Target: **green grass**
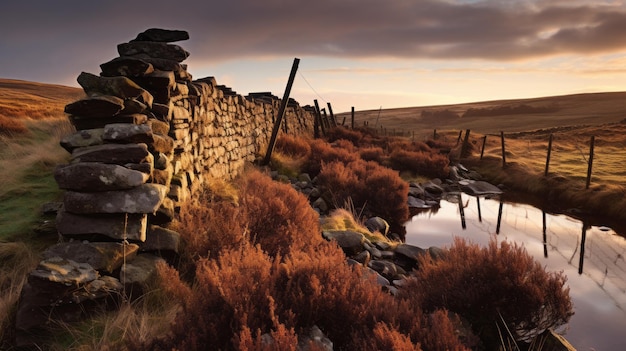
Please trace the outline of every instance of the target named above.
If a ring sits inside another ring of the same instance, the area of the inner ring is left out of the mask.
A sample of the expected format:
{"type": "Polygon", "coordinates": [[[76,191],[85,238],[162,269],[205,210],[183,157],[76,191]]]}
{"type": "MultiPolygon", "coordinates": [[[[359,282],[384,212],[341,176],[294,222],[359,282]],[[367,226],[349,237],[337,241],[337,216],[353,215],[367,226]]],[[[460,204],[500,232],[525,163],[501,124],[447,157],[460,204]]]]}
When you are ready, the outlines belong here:
{"type": "Polygon", "coordinates": [[[13,138],[3,137],[0,141],[0,177],[2,181],[0,188],[0,241],[19,240],[32,234],[33,229],[41,218],[41,206],[46,202],[58,200],[63,192],[59,189],[53,177],[53,172],[56,165],[66,162],[69,158],[69,153],[59,146],[59,141],[62,136],[71,133],[71,127],[67,120],[47,120],[27,123],[30,132],[13,138]]]}

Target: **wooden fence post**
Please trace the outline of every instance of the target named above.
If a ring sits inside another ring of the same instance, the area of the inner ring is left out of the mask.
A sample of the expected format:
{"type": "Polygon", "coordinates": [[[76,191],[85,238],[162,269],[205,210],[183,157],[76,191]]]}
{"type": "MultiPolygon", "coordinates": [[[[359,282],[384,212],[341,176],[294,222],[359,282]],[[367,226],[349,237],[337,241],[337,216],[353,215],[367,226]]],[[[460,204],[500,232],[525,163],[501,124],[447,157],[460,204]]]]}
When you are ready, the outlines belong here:
{"type": "Polygon", "coordinates": [[[353,105],[351,108],[351,129],[354,129],[355,111],[355,109],[353,105]]]}
{"type": "Polygon", "coordinates": [[[463,130],[459,131],[459,133],[456,144],[457,145],[460,143],[462,135],[462,131],[463,130]]]}
{"type": "Polygon", "coordinates": [[[272,134],[270,138],[269,144],[263,162],[264,165],[268,165],[270,161],[271,157],[275,144],[278,133],[280,129],[281,122],[284,116],[290,93],[293,84],[300,60],[295,57],[293,62],[292,67],[288,81],[279,109],[277,118],[273,127],[272,134]]]}
{"type": "Polygon", "coordinates": [[[466,230],[466,222],[463,204],[461,194],[462,193],[458,193],[458,198],[459,210],[461,219],[462,229],[466,230]]]}
{"type": "Polygon", "coordinates": [[[549,166],[551,154],[552,145],[553,141],[553,134],[550,134],[549,139],[547,154],[545,169],[544,176],[547,176],[549,171],[549,166]]]}
{"type": "Polygon", "coordinates": [[[433,136],[433,140],[436,140],[437,138],[437,131],[438,130],[434,129],[433,136]]]}
{"type": "Polygon", "coordinates": [[[592,169],[594,153],[595,136],[592,136],[590,142],[590,150],[589,154],[588,167],[586,183],[586,189],[589,189],[591,178],[592,173],[592,169]]]}
{"type": "Polygon", "coordinates": [[[487,139],[487,135],[486,134],[483,138],[483,143],[481,149],[480,159],[482,160],[484,153],[485,148],[487,139]]]}
{"type": "Polygon", "coordinates": [[[466,129],[466,130],[463,142],[461,149],[461,152],[460,157],[463,158],[468,156],[470,156],[466,154],[468,153],[469,141],[470,129],[466,129]]]}
{"type": "Polygon", "coordinates": [[[502,167],[505,168],[506,166],[506,157],[505,144],[505,140],[504,133],[505,132],[501,131],[501,140],[502,158],[502,167]]]}
{"type": "MultiPolygon", "coordinates": [[[[319,126],[321,128],[322,133],[325,137],[326,133],[325,126],[323,121],[322,118],[321,113],[317,99],[315,99],[314,102],[316,113],[316,121],[319,126]]],[[[318,136],[319,138],[319,133],[318,136]]]]}
{"type": "Polygon", "coordinates": [[[331,103],[329,102],[327,102],[328,109],[330,117],[331,122],[333,127],[337,127],[338,125],[335,118],[332,108],[331,103]]]}

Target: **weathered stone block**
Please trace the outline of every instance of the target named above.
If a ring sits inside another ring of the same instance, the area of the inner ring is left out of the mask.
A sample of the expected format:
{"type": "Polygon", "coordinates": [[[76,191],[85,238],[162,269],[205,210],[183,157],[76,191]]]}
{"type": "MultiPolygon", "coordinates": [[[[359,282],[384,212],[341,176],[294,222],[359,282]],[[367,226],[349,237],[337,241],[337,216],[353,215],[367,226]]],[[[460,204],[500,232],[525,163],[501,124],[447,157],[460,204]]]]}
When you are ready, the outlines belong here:
{"type": "Polygon", "coordinates": [[[155,225],[151,225],[148,230],[146,241],[139,246],[139,250],[142,252],[161,252],[166,251],[172,253],[178,253],[180,241],[180,234],[175,231],[155,225]]]}
{"type": "Polygon", "coordinates": [[[118,98],[114,96],[102,95],[104,96],[96,96],[76,101],[65,106],[64,111],[69,114],[84,117],[95,117],[93,118],[111,117],[117,115],[124,107],[123,99],[118,98]]]}
{"type": "Polygon", "coordinates": [[[80,215],[69,213],[64,210],[60,210],[57,215],[56,220],[57,229],[60,234],[67,237],[85,240],[91,240],[103,236],[120,241],[124,240],[144,242],[146,238],[147,222],[147,214],[105,214],[97,215],[93,214],[87,215],[80,215]]]}
{"type": "Polygon", "coordinates": [[[98,162],[123,165],[129,163],[153,163],[153,157],[146,144],[102,144],[104,145],[89,146],[75,149],[72,153],[71,163],[86,162],[98,162]]]}
{"type": "Polygon", "coordinates": [[[54,177],[58,185],[61,189],[65,189],[79,191],[99,191],[120,190],[133,188],[145,183],[148,179],[148,175],[144,173],[126,168],[119,165],[87,162],[89,163],[77,163],[66,165],[61,165],[56,168],[54,172],[54,177]]]}
{"type": "Polygon", "coordinates": [[[138,125],[134,124],[118,123],[106,124],[104,128],[103,140],[119,143],[142,143],[151,144],[155,140],[150,125],[146,124],[142,124],[138,125]]]}
{"type": "Polygon", "coordinates": [[[123,114],[120,114],[110,117],[99,118],[78,116],[70,116],[69,118],[71,122],[77,130],[92,129],[96,129],[103,128],[108,124],[122,123],[127,124],[134,124],[138,125],[146,123],[147,119],[147,116],[143,114],[135,114],[129,115],[123,114]]]}
{"type": "Polygon", "coordinates": [[[50,259],[55,257],[59,257],[65,260],[88,264],[96,270],[111,273],[115,270],[121,267],[126,260],[132,260],[137,253],[139,246],[135,244],[128,244],[109,242],[86,242],[74,241],[57,244],[45,250],[42,255],[46,259],[50,259]]]}
{"type": "Polygon", "coordinates": [[[68,191],[64,194],[64,204],[65,208],[68,212],[78,214],[101,213],[152,213],[156,212],[167,193],[169,189],[163,185],[153,184],[144,184],[140,186],[126,191],[110,191],[94,193],[87,193],[68,191]]]}
{"type": "Polygon", "coordinates": [[[88,73],[82,72],[77,79],[78,82],[87,94],[91,96],[109,95],[123,99],[131,98],[135,98],[139,101],[145,103],[148,107],[152,106],[153,99],[152,95],[128,78],[126,77],[101,77],[88,73]]]}
{"type": "Polygon", "coordinates": [[[94,129],[90,129],[80,130],[77,132],[63,137],[60,142],[60,145],[70,153],[77,148],[89,146],[99,145],[103,144],[102,133],[103,135],[104,129],[102,128],[98,128],[94,129]]]}
{"type": "Polygon", "coordinates": [[[136,38],[132,41],[145,41],[162,42],[166,43],[187,40],[189,39],[189,35],[187,31],[179,30],[171,30],[156,28],[150,28],[143,32],[138,34],[136,38]]]}
{"type": "Polygon", "coordinates": [[[102,71],[101,76],[107,77],[128,76],[140,76],[154,72],[154,67],[149,63],[140,59],[131,57],[117,57],[110,61],[99,65],[102,71]]]}

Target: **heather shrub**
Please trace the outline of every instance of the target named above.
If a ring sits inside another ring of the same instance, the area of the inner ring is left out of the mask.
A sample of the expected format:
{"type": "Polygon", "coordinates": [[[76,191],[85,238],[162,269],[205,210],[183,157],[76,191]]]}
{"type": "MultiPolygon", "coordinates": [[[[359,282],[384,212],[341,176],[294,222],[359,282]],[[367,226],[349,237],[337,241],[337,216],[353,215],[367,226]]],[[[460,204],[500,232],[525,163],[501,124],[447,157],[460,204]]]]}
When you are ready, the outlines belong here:
{"type": "Polygon", "coordinates": [[[373,147],[369,147],[361,148],[358,151],[361,158],[362,159],[366,161],[373,161],[382,164],[385,157],[385,153],[381,147],[371,146],[373,147]]]}
{"type": "Polygon", "coordinates": [[[342,127],[338,127],[336,128],[332,128],[326,132],[326,138],[329,142],[333,142],[341,139],[350,141],[353,145],[360,146],[360,141],[365,137],[360,131],[356,130],[352,130],[342,127]]]}
{"type": "Polygon", "coordinates": [[[314,176],[320,172],[322,163],[329,163],[335,161],[346,163],[357,160],[358,159],[358,155],[342,148],[334,147],[324,141],[317,139],[310,141],[311,153],[309,158],[305,162],[303,166],[303,170],[314,176]]]}
{"type": "Polygon", "coordinates": [[[499,344],[498,327],[503,330],[502,320],[517,340],[525,340],[538,334],[547,328],[554,328],[566,323],[573,314],[569,291],[565,286],[566,278],[564,274],[548,272],[521,247],[505,242],[498,245],[494,240],[485,249],[460,239],[456,239],[453,246],[448,250],[445,259],[434,260],[427,256],[422,257],[415,279],[410,280],[401,290],[401,296],[423,307],[426,312],[444,308],[459,314],[470,322],[474,331],[485,344],[488,349],[494,349],[499,344]]]}
{"type": "Polygon", "coordinates": [[[311,153],[311,148],[308,142],[304,139],[300,137],[291,136],[286,134],[280,134],[277,139],[275,146],[275,150],[280,152],[291,157],[297,158],[306,157],[311,153]]]}
{"type": "Polygon", "coordinates": [[[312,209],[306,197],[295,190],[289,185],[275,182],[268,176],[258,171],[250,171],[240,182],[240,197],[241,217],[237,219],[242,222],[245,229],[243,234],[252,244],[258,244],[271,255],[286,252],[293,243],[298,247],[319,243],[323,240],[320,233],[318,214],[312,209]]]}
{"type": "Polygon", "coordinates": [[[404,139],[399,140],[394,140],[389,143],[389,148],[390,152],[393,152],[399,150],[418,152],[423,152],[430,153],[431,149],[426,143],[418,141],[411,141],[404,139]]]}
{"type": "Polygon", "coordinates": [[[449,161],[446,155],[416,151],[407,151],[399,149],[392,152],[389,156],[391,167],[399,171],[408,171],[427,176],[444,178],[448,176],[449,172],[449,161]]]}
{"type": "Polygon", "coordinates": [[[339,139],[335,141],[331,143],[331,145],[336,148],[341,148],[346,150],[350,152],[354,152],[355,150],[355,145],[351,142],[349,140],[343,139],[339,139]]]}
{"type": "Polygon", "coordinates": [[[351,199],[355,208],[363,208],[366,215],[371,216],[375,215],[384,218],[392,224],[398,226],[403,224],[408,218],[409,214],[407,204],[408,184],[400,178],[397,172],[370,161],[357,160],[346,164],[335,162],[324,164],[318,178],[319,184],[323,185],[337,207],[351,199]]]}

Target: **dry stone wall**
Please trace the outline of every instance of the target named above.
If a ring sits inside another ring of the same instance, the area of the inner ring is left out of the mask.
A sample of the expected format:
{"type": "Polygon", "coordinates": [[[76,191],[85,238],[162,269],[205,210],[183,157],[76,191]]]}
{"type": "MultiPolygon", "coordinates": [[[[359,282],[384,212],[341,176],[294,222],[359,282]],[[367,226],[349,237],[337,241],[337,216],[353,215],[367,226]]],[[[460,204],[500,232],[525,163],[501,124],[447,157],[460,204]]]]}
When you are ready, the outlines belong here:
{"type": "MultiPolygon", "coordinates": [[[[102,64],[100,74],[81,73],[77,80],[87,94],[85,98],[67,105],[65,110],[77,132],[62,139],[61,145],[72,155],[69,164],[56,167],[55,178],[60,188],[65,189],[63,203],[57,215],[57,229],[63,240],[44,253],[44,260],[31,274],[23,291],[17,315],[18,343],[27,343],[29,334],[52,319],[70,320],[78,318],[86,309],[86,305],[109,299],[116,294],[140,290],[142,285],[154,272],[156,262],[177,255],[179,234],[167,228],[182,204],[210,177],[231,179],[241,172],[245,164],[265,154],[281,100],[269,93],[255,93],[244,97],[217,83],[213,77],[193,80],[183,62],[190,54],[174,42],[189,39],[187,32],[157,29],[148,29],[129,42],[118,45],[119,57],[102,64]]],[[[313,135],[314,108],[299,106],[297,102],[289,100],[282,132],[313,135]]]]}

